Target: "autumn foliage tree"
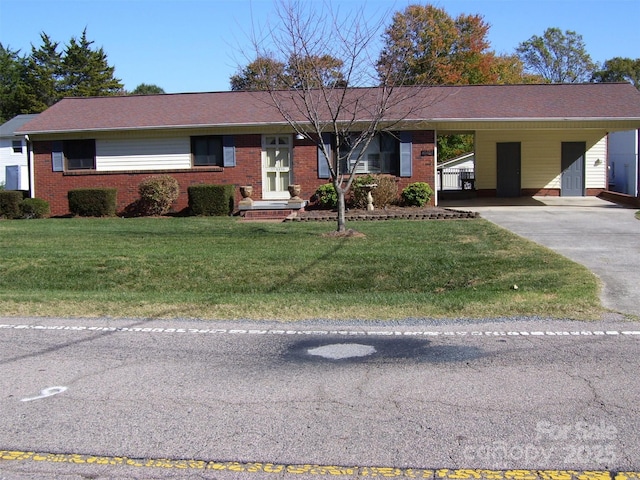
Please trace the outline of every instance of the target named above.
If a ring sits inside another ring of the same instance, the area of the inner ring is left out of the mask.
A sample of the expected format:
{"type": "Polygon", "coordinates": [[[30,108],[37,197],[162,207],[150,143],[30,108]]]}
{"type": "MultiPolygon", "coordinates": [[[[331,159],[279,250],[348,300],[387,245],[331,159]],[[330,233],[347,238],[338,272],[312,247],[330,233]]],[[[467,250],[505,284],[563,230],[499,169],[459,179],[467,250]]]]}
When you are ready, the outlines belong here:
{"type": "Polygon", "coordinates": [[[505,83],[520,83],[524,76],[522,63],[514,56],[501,56],[490,50],[490,44],[487,37],[490,25],[484,21],[482,16],[462,14],[453,19],[444,9],[429,5],[410,5],[403,11],[395,13],[391,24],[385,31],[383,37],[383,47],[378,60],[378,69],[381,82],[386,81],[385,75],[391,75],[393,79],[404,79],[406,83],[429,85],[447,85],[505,83]]]}
{"type": "Polygon", "coordinates": [[[287,82],[285,76],[285,71],[286,67],[285,63],[275,60],[266,56],[260,56],[240,69],[230,79],[230,86],[232,91],[248,90],[253,91],[267,90],[269,88],[287,88],[287,82]]]}
{"type": "Polygon", "coordinates": [[[312,55],[300,52],[294,52],[289,57],[286,63],[267,56],[260,56],[241,69],[230,78],[231,91],[246,90],[256,91],[274,89],[293,89],[305,86],[313,88],[336,85],[345,83],[344,75],[342,71],[343,61],[328,54],[322,54],[312,55]]]}
{"type": "MultiPolygon", "coordinates": [[[[531,83],[539,79],[535,76],[525,74],[523,64],[516,55],[499,55],[490,49],[488,34],[490,26],[480,15],[461,14],[453,18],[444,9],[429,5],[410,5],[403,11],[396,12],[391,23],[385,31],[383,37],[383,47],[377,63],[380,81],[387,82],[387,74],[394,81],[401,79],[406,84],[439,85],[531,83]]],[[[439,159],[443,161],[474,150],[474,135],[439,135],[438,140],[439,159]]]]}

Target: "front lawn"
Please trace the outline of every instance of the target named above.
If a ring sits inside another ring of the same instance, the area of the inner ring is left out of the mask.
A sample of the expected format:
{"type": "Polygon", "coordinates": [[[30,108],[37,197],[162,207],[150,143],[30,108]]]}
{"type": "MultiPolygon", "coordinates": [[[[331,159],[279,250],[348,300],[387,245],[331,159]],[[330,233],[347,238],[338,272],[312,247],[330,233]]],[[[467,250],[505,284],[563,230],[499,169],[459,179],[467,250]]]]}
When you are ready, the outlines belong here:
{"type": "Polygon", "coordinates": [[[0,315],[93,316],[229,319],[381,319],[461,317],[468,318],[532,315],[566,318],[597,318],[601,313],[597,278],[586,269],[546,249],[482,220],[356,222],[348,224],[366,236],[341,239],[322,235],[336,227],[333,223],[244,223],[235,218],[191,217],[187,218],[63,219],[0,221],[0,315]]]}

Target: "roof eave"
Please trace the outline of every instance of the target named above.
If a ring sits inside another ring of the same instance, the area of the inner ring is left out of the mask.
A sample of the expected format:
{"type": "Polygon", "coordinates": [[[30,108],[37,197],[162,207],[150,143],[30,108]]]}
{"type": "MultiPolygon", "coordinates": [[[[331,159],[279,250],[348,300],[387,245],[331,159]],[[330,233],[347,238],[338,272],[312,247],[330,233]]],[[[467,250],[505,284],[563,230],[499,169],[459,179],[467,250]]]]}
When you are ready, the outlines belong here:
{"type": "MultiPolygon", "coordinates": [[[[207,124],[163,125],[130,126],[122,127],[107,127],[74,129],[26,130],[16,130],[15,135],[45,135],[79,133],[106,132],[128,132],[146,130],[151,131],[217,128],[222,129],[236,128],[241,129],[265,127],[275,127],[289,126],[289,122],[281,121],[278,122],[230,123],[207,124]]],[[[451,124],[460,123],[507,123],[530,122],[538,123],[551,122],[640,122],[640,117],[508,117],[493,117],[491,118],[440,118],[406,119],[399,122],[404,125],[417,124],[440,124],[447,123],[451,124]]]]}
{"type": "Polygon", "coordinates": [[[116,127],[103,127],[93,128],[71,129],[39,130],[29,130],[17,131],[16,133],[22,135],[38,135],[55,134],[78,133],[107,132],[127,132],[145,130],[151,130],[155,131],[162,130],[178,130],[193,129],[216,128],[252,128],[266,126],[275,126],[290,125],[286,122],[264,122],[262,123],[253,123],[249,124],[241,123],[209,124],[166,125],[159,125],[116,127]]]}

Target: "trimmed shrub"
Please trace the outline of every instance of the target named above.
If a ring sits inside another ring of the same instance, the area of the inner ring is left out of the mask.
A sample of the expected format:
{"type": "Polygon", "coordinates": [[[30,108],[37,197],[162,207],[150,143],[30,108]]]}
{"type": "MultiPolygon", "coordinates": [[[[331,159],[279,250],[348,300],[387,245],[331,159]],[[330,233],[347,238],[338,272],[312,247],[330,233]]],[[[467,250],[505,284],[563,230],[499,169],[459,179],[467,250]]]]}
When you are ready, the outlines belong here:
{"type": "Polygon", "coordinates": [[[427,204],[433,195],[433,191],[427,182],[415,182],[403,189],[402,196],[404,203],[409,206],[416,206],[421,207],[427,204]]]}
{"type": "Polygon", "coordinates": [[[178,182],[175,178],[168,175],[162,175],[160,176],[150,177],[139,184],[138,190],[140,197],[140,203],[139,205],[141,213],[145,215],[163,215],[169,212],[172,205],[179,196],[180,190],[178,182]]]}
{"type": "Polygon", "coordinates": [[[213,216],[225,216],[229,215],[233,212],[235,199],[235,185],[222,185],[202,184],[200,185],[193,185],[188,187],[188,205],[192,215],[213,216]]]}
{"type": "Polygon", "coordinates": [[[338,198],[335,188],[332,183],[328,183],[322,185],[316,190],[315,195],[319,207],[325,209],[333,209],[337,208],[338,198]]]}
{"type": "Polygon", "coordinates": [[[6,190],[8,191],[0,191],[0,218],[4,218],[11,219],[20,218],[20,203],[23,201],[24,195],[22,191],[6,190]]]}
{"type": "Polygon", "coordinates": [[[366,191],[361,186],[369,184],[374,184],[378,185],[372,191],[373,202],[375,207],[379,208],[383,208],[398,202],[398,189],[396,177],[388,175],[369,175],[357,177],[352,184],[351,195],[352,204],[354,208],[367,208],[367,196],[366,191]]]}
{"type": "Polygon", "coordinates": [[[116,212],[116,204],[117,190],[113,188],[86,188],[70,190],[68,193],[69,211],[75,215],[88,217],[115,216],[116,212]]]}
{"type": "Polygon", "coordinates": [[[39,219],[44,218],[48,216],[50,212],[50,207],[49,202],[39,198],[27,198],[22,201],[20,205],[21,217],[25,219],[39,219]]]}

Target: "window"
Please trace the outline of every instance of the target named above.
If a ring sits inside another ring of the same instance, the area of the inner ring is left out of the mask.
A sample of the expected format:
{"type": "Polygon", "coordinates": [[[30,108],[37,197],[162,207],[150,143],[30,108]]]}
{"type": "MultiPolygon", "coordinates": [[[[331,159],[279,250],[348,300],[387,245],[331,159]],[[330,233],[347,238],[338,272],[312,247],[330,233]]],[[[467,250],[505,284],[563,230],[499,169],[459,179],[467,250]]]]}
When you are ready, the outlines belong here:
{"type": "Polygon", "coordinates": [[[91,139],[87,140],[70,140],[64,141],[64,155],[66,162],[66,170],[80,170],[95,169],[95,154],[96,156],[95,140],[91,139]]]}
{"type": "MultiPolygon", "coordinates": [[[[397,137],[390,133],[383,132],[374,136],[364,152],[356,169],[356,173],[387,174],[396,174],[398,170],[399,148],[399,141],[397,137]]],[[[342,161],[341,170],[345,173],[352,169],[359,156],[362,151],[362,147],[358,147],[352,153],[347,164],[346,158],[342,161]]],[[[346,140],[344,148],[346,150],[350,149],[351,142],[357,138],[357,134],[352,134],[346,140]]],[[[343,153],[346,155],[347,151],[343,153]]]]}
{"type": "Polygon", "coordinates": [[[12,143],[12,149],[13,153],[21,154],[23,151],[22,140],[13,140],[12,143]]]}
{"type": "Polygon", "coordinates": [[[192,137],[192,148],[193,166],[224,166],[223,153],[223,136],[198,136],[196,137],[192,137]]]}

